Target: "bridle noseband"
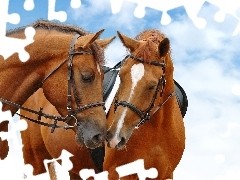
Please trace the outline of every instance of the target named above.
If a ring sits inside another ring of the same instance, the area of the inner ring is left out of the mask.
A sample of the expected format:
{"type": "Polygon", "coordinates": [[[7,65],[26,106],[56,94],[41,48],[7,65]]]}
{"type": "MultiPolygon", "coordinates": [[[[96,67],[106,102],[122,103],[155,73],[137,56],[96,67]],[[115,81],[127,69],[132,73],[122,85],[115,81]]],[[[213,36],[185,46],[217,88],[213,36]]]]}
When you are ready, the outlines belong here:
{"type": "MultiPolygon", "coordinates": [[[[138,128],[143,124],[150,119],[152,109],[153,109],[155,102],[157,98],[157,95],[160,91],[160,97],[162,97],[166,82],[165,75],[166,64],[165,63],[165,58],[162,63],[154,60],[150,61],[150,65],[158,66],[162,67],[163,73],[161,77],[159,78],[157,86],[155,92],[149,105],[147,109],[143,111],[139,109],[139,108],[132,104],[127,102],[128,101],[118,101],[116,97],[115,99],[114,108],[116,112],[117,107],[120,106],[127,107],[137,114],[140,118],[140,119],[139,123],[134,127],[137,128],[138,128]]],[[[145,62],[142,58],[137,58],[132,54],[128,55],[127,55],[123,61],[123,62],[128,58],[138,61],[142,63],[146,63],[145,62]]],[[[161,108],[164,103],[174,95],[174,93],[173,91],[163,103],[159,104],[157,108],[152,114],[153,114],[161,108]]]]}
{"type": "Polygon", "coordinates": [[[17,113],[16,114],[26,119],[41,125],[47,126],[52,128],[50,132],[54,132],[55,128],[59,128],[68,129],[72,128],[76,126],[80,126],[80,123],[77,121],[76,114],[85,110],[91,108],[99,106],[103,106],[103,109],[105,109],[105,102],[98,102],[92,103],[82,106],[80,104],[80,100],[77,94],[77,91],[73,74],[74,74],[73,69],[73,56],[75,55],[79,55],[92,54],[94,53],[90,50],[86,51],[87,50],[75,51],[74,49],[74,45],[76,41],[80,36],[79,34],[76,34],[73,38],[70,45],[70,49],[69,53],[68,58],[61,63],[48,74],[42,81],[40,87],[41,87],[46,80],[62,66],[66,62],[68,62],[68,77],[67,102],[67,109],[68,113],[66,117],[51,115],[42,112],[42,108],[41,107],[39,111],[37,111],[27,108],[15,103],[2,98],[0,98],[0,101],[4,103],[17,108],[17,109],[21,109],[29,112],[38,115],[38,120],[33,119],[17,113]],[[72,108],[72,97],[71,88],[73,89],[73,93],[75,101],[76,101],[77,107],[74,111],[72,108]],[[41,121],[41,117],[43,117],[54,120],[54,124],[45,123],[41,121]],[[57,125],[57,121],[62,121],[66,123],[66,126],[61,126],[57,125]],[[68,124],[72,118],[76,121],[74,125],[72,126],[68,124]]]}

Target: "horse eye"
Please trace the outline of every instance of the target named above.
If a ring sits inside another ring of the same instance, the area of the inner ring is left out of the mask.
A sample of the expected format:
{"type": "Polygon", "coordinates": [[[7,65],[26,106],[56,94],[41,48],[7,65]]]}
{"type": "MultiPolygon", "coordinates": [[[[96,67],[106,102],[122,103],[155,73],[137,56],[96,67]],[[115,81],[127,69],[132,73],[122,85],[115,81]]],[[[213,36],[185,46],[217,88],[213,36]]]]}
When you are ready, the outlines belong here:
{"type": "Polygon", "coordinates": [[[155,89],[155,85],[151,85],[153,86],[149,86],[148,89],[148,90],[152,90],[155,89]]]}
{"type": "Polygon", "coordinates": [[[81,76],[82,80],[87,83],[90,82],[92,82],[94,79],[94,75],[92,74],[86,73],[82,73],[81,76]]]}

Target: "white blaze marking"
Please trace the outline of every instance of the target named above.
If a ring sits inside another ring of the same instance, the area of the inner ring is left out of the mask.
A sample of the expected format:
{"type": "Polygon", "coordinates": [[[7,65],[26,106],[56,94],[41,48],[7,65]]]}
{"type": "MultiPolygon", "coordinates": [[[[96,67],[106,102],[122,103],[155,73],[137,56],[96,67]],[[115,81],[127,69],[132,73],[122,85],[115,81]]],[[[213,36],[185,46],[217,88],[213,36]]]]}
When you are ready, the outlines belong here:
{"type": "MultiPolygon", "coordinates": [[[[142,78],[144,75],[144,65],[141,63],[137,64],[134,64],[131,69],[131,78],[132,82],[131,91],[129,97],[127,101],[128,103],[131,99],[133,94],[134,94],[134,90],[137,84],[142,78]]],[[[114,142],[118,141],[116,140],[120,141],[121,140],[117,137],[119,137],[119,133],[123,125],[126,114],[127,108],[125,108],[117,124],[117,127],[115,135],[113,139],[112,139],[114,144],[115,144],[114,142]]],[[[111,146],[111,141],[110,144],[111,146]]]]}

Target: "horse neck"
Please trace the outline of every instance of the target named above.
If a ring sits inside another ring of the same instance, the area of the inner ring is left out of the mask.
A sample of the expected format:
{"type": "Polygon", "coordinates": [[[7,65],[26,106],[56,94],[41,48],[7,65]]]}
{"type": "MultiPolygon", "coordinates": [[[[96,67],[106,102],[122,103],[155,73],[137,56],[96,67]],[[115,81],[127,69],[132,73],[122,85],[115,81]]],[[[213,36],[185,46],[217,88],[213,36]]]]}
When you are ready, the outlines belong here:
{"type": "MultiPolygon", "coordinates": [[[[30,59],[24,63],[20,61],[17,54],[13,55],[4,61],[5,60],[0,60],[0,97],[16,103],[22,105],[26,100],[29,97],[39,88],[41,87],[41,83],[47,73],[48,73],[62,61],[67,57],[70,43],[72,35],[68,35],[70,38],[66,38],[67,35],[64,36],[60,33],[37,30],[34,39],[34,43],[29,45],[24,49],[30,54],[30,59]]],[[[2,110],[10,110],[14,114],[17,110],[17,109],[5,104],[4,103],[2,110]]],[[[17,33],[15,37],[20,37],[23,35],[17,33]]]]}

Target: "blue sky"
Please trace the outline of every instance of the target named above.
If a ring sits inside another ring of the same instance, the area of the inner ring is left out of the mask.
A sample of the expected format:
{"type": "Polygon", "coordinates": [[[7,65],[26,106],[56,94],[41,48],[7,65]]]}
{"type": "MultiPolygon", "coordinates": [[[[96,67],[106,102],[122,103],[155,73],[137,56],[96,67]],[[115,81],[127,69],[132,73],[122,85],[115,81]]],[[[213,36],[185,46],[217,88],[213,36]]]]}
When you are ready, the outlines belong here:
{"type": "MultiPolygon", "coordinates": [[[[106,30],[101,37],[103,38],[116,35],[117,29],[129,36],[134,37],[140,32],[146,29],[155,28],[163,31],[166,35],[170,39],[175,70],[174,77],[184,88],[188,96],[189,102],[189,107],[184,120],[186,129],[186,148],[182,159],[174,174],[176,180],[207,180],[240,179],[240,136],[239,132],[240,128],[240,53],[239,49],[240,39],[240,32],[236,30],[240,22],[240,3],[232,5],[237,1],[230,1],[221,5],[217,1],[211,0],[204,3],[195,14],[195,19],[189,13],[191,8],[187,5],[187,1],[176,8],[169,9],[168,13],[173,20],[167,25],[162,25],[160,22],[163,12],[156,9],[146,8],[146,15],[142,18],[135,17],[134,12],[137,5],[130,0],[124,0],[121,8],[119,12],[115,14],[112,13],[110,0],[94,1],[95,0],[86,1],[82,0],[80,9],[74,9],[70,7],[70,0],[56,0],[55,11],[65,11],[67,14],[67,19],[65,23],[76,25],[90,32],[95,32],[103,28],[106,30]],[[197,18],[203,18],[206,23],[205,27],[200,29],[196,26],[197,18]],[[223,12],[228,12],[222,22],[215,21],[223,12]]],[[[34,0],[35,8],[31,11],[26,11],[23,7],[25,0],[10,0],[9,7],[9,13],[18,13],[21,18],[20,23],[16,25],[8,24],[7,29],[14,28],[29,24],[40,18],[47,19],[48,15],[48,0],[34,0]]],[[[110,67],[122,59],[127,52],[117,38],[107,49],[106,56],[110,67]]],[[[195,9],[194,4],[191,9],[195,9]]],[[[199,0],[195,2],[200,2],[203,0],[199,0]]]]}

